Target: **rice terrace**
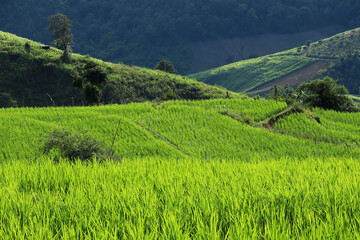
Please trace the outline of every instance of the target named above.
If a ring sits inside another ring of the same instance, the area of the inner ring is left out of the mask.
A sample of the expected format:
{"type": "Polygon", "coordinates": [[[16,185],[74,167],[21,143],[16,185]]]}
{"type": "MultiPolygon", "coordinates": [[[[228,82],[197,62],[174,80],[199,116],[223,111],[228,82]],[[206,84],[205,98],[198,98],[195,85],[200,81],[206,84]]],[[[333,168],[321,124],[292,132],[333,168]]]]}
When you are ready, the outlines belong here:
{"type": "Polygon", "coordinates": [[[82,1],[2,1],[0,9],[0,240],[45,239],[257,239],[360,239],[360,1],[307,0],[275,1],[222,0],[82,1]]]}
{"type": "Polygon", "coordinates": [[[22,108],[1,109],[1,157],[1,168],[0,173],[1,195],[1,238],[17,239],[28,238],[38,239],[103,238],[162,238],[167,239],[190,238],[215,239],[270,238],[274,239],[291,238],[316,239],[321,238],[358,238],[360,206],[359,195],[360,113],[344,113],[314,109],[314,113],[320,118],[321,124],[302,113],[292,114],[278,120],[270,131],[260,125],[268,119],[287,108],[286,103],[272,100],[221,100],[173,101],[158,104],[146,103],[92,107],[22,108]],[[37,146],[50,130],[63,128],[76,132],[86,130],[87,134],[110,147],[119,122],[118,131],[113,148],[118,160],[93,161],[85,163],[78,160],[70,163],[64,159],[53,161],[57,151],[43,155],[37,146]]]}

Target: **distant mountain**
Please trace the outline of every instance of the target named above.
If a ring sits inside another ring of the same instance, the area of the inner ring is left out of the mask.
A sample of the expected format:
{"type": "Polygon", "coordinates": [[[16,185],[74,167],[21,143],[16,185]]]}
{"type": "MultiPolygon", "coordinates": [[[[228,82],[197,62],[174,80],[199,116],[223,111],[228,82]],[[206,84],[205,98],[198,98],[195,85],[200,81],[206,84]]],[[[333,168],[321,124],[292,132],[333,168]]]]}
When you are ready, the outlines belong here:
{"type": "Polygon", "coordinates": [[[282,34],[299,33],[336,25],[349,29],[360,25],[360,2],[355,0],[289,0],[285,1],[275,0],[205,0],[154,0],[150,1],[142,0],[127,1],[111,0],[104,1],[100,0],[63,0],[59,1],[39,0],[2,0],[0,11],[0,30],[14,33],[38,41],[50,44],[52,40],[50,34],[46,31],[50,16],[57,13],[63,13],[73,20],[74,46],[74,51],[110,61],[153,68],[158,61],[164,58],[170,60],[181,73],[188,73],[192,64],[192,55],[196,54],[190,46],[194,43],[207,41],[242,38],[262,34],[282,34]]]}
{"type": "Polygon", "coordinates": [[[205,99],[227,97],[241,98],[245,96],[234,93],[228,93],[226,89],[207,85],[203,83],[181,76],[134,66],[132,67],[122,64],[115,64],[99,60],[88,56],[84,56],[77,54],[72,54],[72,59],[70,63],[65,63],[60,60],[62,53],[60,50],[50,47],[50,49],[43,49],[42,44],[8,33],[0,32],[0,93],[4,92],[10,94],[17,102],[19,106],[47,106],[51,104],[50,100],[46,93],[51,95],[57,105],[83,105],[84,101],[79,89],[74,89],[71,73],[75,70],[82,69],[88,62],[93,62],[99,66],[108,76],[108,81],[102,88],[103,98],[102,103],[118,103],[141,102],[150,100],[183,99],[205,99]]]}
{"type": "Polygon", "coordinates": [[[209,84],[219,85],[236,92],[248,92],[257,93],[270,90],[275,85],[286,85],[295,86],[304,81],[325,75],[329,75],[336,79],[340,79],[340,83],[349,88],[350,92],[359,94],[360,78],[353,78],[349,79],[346,77],[347,73],[344,64],[352,73],[360,71],[359,67],[360,59],[357,55],[360,51],[360,27],[313,43],[309,42],[302,46],[278,53],[247,60],[241,61],[205,71],[189,75],[190,77],[209,84]],[[339,69],[343,71],[344,78],[339,77],[339,69]]]}

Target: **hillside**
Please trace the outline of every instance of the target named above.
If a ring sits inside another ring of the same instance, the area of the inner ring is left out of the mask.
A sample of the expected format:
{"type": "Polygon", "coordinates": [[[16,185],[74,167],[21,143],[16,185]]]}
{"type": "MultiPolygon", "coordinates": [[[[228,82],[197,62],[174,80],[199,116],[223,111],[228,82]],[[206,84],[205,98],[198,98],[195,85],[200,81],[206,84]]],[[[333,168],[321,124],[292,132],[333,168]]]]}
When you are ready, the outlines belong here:
{"type": "MultiPolygon", "coordinates": [[[[360,52],[360,39],[359,28],[357,28],[316,42],[286,51],[257,58],[242,61],[194,74],[188,76],[206,83],[223,86],[230,90],[238,92],[245,92],[260,93],[263,91],[267,91],[274,85],[286,85],[295,86],[304,81],[313,79],[325,73],[331,75],[331,73],[326,72],[338,63],[342,59],[352,54],[360,52]]],[[[351,84],[351,89],[358,90],[357,85],[351,84]]],[[[345,86],[350,86],[348,82],[344,82],[345,86]]]]}
{"type": "Polygon", "coordinates": [[[316,110],[315,114],[319,117],[321,124],[312,119],[312,115],[301,114],[286,116],[279,122],[270,119],[287,108],[286,103],[273,101],[258,101],[251,99],[244,100],[228,99],[217,99],[202,101],[170,101],[159,104],[143,103],[120,105],[111,105],[98,107],[52,108],[37,108],[1,109],[0,114],[2,115],[1,134],[0,139],[7,139],[1,142],[0,149],[3,149],[0,160],[21,158],[32,158],[37,156],[37,140],[48,131],[62,126],[76,131],[85,130],[95,138],[104,142],[109,146],[114,136],[117,123],[121,122],[120,134],[117,139],[114,146],[117,155],[122,158],[136,158],[140,156],[181,157],[189,156],[202,159],[236,159],[240,161],[247,161],[253,158],[261,159],[298,156],[307,157],[347,156],[360,157],[359,114],[347,114],[316,110]],[[300,124],[294,122],[293,118],[304,123],[300,124]],[[318,130],[322,134],[315,134],[318,130]]]}
{"type": "MultiPolygon", "coordinates": [[[[141,102],[151,100],[164,100],[169,98],[190,99],[204,99],[226,97],[228,92],[225,89],[217,87],[213,87],[182,76],[169,74],[162,72],[134,66],[132,67],[122,64],[115,64],[101,61],[88,56],[84,56],[77,54],[72,54],[72,61],[69,63],[65,63],[60,60],[62,52],[52,47],[49,50],[41,49],[42,44],[7,33],[0,31],[0,80],[1,92],[5,92],[10,94],[17,101],[19,106],[47,106],[51,105],[47,92],[51,95],[57,105],[83,105],[84,101],[79,90],[73,88],[71,75],[72,71],[82,69],[87,63],[92,62],[96,63],[108,75],[108,80],[102,90],[103,94],[103,103],[118,103],[141,102]],[[24,48],[26,43],[30,45],[29,49],[24,48]]],[[[238,94],[230,93],[230,97],[243,97],[238,94]]]]}
{"type": "Polygon", "coordinates": [[[77,1],[71,0],[56,1],[38,0],[4,0],[0,12],[0,30],[13,33],[48,44],[52,42],[50,34],[45,30],[49,23],[48,19],[52,15],[60,12],[67,15],[73,22],[72,32],[74,33],[74,51],[84,54],[88,54],[112,62],[124,62],[125,64],[143,66],[150,68],[154,67],[159,60],[165,58],[171,61],[182,75],[188,73],[192,64],[192,57],[194,53],[190,47],[192,43],[222,39],[230,39],[248,37],[263,34],[289,34],[320,29],[324,27],[338,25],[348,29],[359,26],[360,5],[358,1],[350,0],[335,1],[331,0],[297,0],[287,1],[269,0],[265,1],[231,0],[209,0],[205,3],[197,0],[174,0],[170,2],[166,0],[148,1],[123,1],[109,0],[105,2],[100,0],[77,1]]]}
{"type": "Polygon", "coordinates": [[[137,103],[91,107],[17,108],[0,109],[0,237],[6,239],[69,239],[73,238],[110,239],[212,239],[261,239],[355,239],[359,232],[360,207],[359,202],[360,113],[342,113],[318,109],[310,110],[291,109],[283,102],[247,99],[216,99],[196,101],[169,101],[158,104],[137,103]],[[64,159],[57,160],[60,152],[55,150],[45,155],[39,148],[51,131],[57,129],[64,132],[63,127],[76,133],[84,132],[105,144],[105,148],[114,150],[115,161],[81,163],[77,161],[70,163],[64,159]]]}

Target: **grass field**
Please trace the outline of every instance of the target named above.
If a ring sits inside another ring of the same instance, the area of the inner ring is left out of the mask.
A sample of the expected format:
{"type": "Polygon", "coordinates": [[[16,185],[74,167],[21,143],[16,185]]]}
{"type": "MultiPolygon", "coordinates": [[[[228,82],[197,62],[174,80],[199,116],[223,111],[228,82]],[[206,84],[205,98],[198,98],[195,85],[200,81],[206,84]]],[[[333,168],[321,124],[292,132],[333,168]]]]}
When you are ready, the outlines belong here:
{"type": "Polygon", "coordinates": [[[314,109],[311,114],[293,114],[283,118],[273,124],[273,129],[265,129],[260,123],[289,108],[284,102],[229,99],[196,101],[171,101],[160,103],[138,103],[88,107],[28,108],[0,109],[0,239],[7,239],[193,239],[360,239],[360,194],[359,189],[360,165],[360,118],[358,113],[343,113],[314,109]],[[64,159],[57,162],[52,160],[56,153],[45,155],[40,152],[41,139],[54,129],[62,129],[61,125],[75,132],[86,130],[89,135],[102,142],[109,148],[114,140],[115,155],[122,161],[91,162],[85,163],[78,161],[70,163],[64,159]],[[316,115],[321,123],[316,122],[310,117],[316,115]],[[115,139],[117,126],[121,126],[115,139]]]}

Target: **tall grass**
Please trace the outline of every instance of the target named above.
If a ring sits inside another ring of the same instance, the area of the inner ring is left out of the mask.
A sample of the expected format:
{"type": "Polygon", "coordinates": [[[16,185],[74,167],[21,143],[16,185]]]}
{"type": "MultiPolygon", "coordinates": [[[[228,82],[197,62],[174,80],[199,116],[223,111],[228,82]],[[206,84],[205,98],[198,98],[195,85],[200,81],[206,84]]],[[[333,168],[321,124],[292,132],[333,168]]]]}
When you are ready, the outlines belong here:
{"type": "MultiPolygon", "coordinates": [[[[237,100],[225,99],[221,100],[167,102],[159,105],[150,103],[93,107],[59,108],[42,108],[4,109],[0,110],[1,121],[0,128],[0,148],[2,152],[0,160],[11,159],[35,158],[39,156],[38,147],[38,141],[50,131],[61,126],[55,111],[60,114],[64,127],[75,132],[86,130],[88,134],[97,140],[105,143],[109,148],[113,143],[114,135],[121,118],[121,123],[113,148],[117,157],[134,158],[145,156],[157,156],[169,158],[181,158],[188,156],[209,160],[214,159],[218,160],[235,159],[239,161],[248,161],[254,158],[263,159],[278,157],[300,158],[313,157],[325,158],[335,156],[360,157],[360,149],[350,149],[346,146],[337,145],[327,142],[318,142],[311,138],[305,139],[296,135],[288,136],[281,135],[263,128],[256,128],[223,115],[218,112],[226,108],[240,115],[247,116],[256,120],[261,120],[285,108],[286,104],[273,101],[237,100]]],[[[309,131],[314,131],[316,126],[304,124],[300,126],[307,126],[309,131]]],[[[357,120],[352,118],[355,124],[357,120]]],[[[336,138],[336,134],[331,137],[336,138]]],[[[293,130],[297,129],[294,125],[293,130]]]]}
{"type": "Polygon", "coordinates": [[[330,158],[325,161],[318,159],[307,159],[292,161],[285,159],[271,160],[254,163],[230,162],[204,162],[196,160],[183,160],[152,158],[135,160],[126,160],[121,163],[92,164],[84,165],[79,162],[71,165],[66,162],[55,164],[50,160],[42,159],[35,162],[18,161],[0,164],[0,239],[68,239],[78,238],[116,239],[292,239],[352,239],[359,238],[360,214],[359,161],[354,159],[330,158]]]}

